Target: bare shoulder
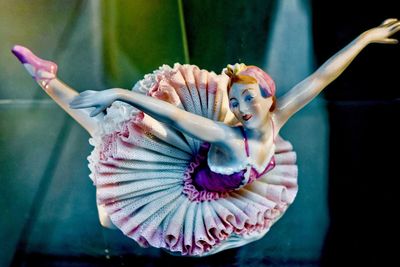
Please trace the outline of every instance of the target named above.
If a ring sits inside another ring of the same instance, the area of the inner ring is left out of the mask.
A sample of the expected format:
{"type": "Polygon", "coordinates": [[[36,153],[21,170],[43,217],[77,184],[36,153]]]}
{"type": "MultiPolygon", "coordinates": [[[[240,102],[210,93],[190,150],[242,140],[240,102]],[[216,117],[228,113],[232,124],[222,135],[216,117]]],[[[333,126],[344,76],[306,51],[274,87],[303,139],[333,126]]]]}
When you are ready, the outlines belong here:
{"type": "Polygon", "coordinates": [[[215,122],[223,132],[221,143],[229,143],[229,142],[232,138],[236,138],[238,135],[238,126],[232,126],[227,124],[223,122],[218,121],[216,122],[215,122]]]}

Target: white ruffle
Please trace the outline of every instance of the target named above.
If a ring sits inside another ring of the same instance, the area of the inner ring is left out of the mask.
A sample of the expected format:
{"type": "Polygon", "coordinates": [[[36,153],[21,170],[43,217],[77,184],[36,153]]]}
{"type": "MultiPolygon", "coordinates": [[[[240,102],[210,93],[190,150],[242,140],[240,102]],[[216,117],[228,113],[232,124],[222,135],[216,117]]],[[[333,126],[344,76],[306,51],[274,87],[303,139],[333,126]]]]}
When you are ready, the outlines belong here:
{"type": "Polygon", "coordinates": [[[152,87],[158,82],[156,78],[164,73],[171,72],[173,72],[175,68],[173,69],[169,66],[164,64],[152,73],[148,74],[145,75],[143,79],[139,81],[133,86],[132,90],[140,93],[147,94],[152,87]]]}
{"type": "MultiPolygon", "coordinates": [[[[276,167],[259,179],[218,199],[206,201],[191,201],[183,192],[183,176],[200,142],[177,131],[173,128],[158,122],[127,104],[116,101],[108,110],[100,129],[90,141],[95,148],[88,158],[91,177],[97,188],[97,202],[104,206],[113,223],[125,234],[142,246],[151,246],[165,249],[178,255],[201,256],[210,255],[232,247],[238,247],[261,238],[294,200],[297,192],[297,174],[296,157],[289,142],[277,137],[275,156],[276,167]]],[[[137,83],[133,89],[144,94],[160,93],[155,95],[173,100],[180,99],[175,104],[191,112],[216,120],[224,121],[229,111],[223,99],[226,80],[220,78],[216,75],[199,69],[195,66],[175,64],[174,68],[163,66],[137,83]]]]}

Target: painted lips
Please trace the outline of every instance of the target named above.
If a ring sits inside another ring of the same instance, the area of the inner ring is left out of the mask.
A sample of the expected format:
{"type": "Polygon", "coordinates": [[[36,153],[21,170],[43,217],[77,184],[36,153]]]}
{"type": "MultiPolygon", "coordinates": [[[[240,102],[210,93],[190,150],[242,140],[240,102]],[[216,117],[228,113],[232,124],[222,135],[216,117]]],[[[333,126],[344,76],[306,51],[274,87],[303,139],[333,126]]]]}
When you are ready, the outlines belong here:
{"type": "Polygon", "coordinates": [[[248,121],[252,116],[253,115],[247,114],[242,116],[243,120],[248,121]]]}

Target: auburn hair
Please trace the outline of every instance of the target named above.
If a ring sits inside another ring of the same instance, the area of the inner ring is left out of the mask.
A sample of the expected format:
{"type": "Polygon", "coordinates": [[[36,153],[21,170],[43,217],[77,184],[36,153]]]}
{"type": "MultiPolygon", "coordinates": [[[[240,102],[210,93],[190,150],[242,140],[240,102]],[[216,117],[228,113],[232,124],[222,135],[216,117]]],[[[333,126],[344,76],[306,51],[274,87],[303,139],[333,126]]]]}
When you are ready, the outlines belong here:
{"type": "Polygon", "coordinates": [[[275,88],[275,84],[272,78],[265,72],[261,69],[255,66],[247,66],[243,63],[239,64],[238,63],[234,65],[227,65],[226,69],[224,69],[224,73],[229,77],[228,86],[227,85],[228,95],[231,88],[234,83],[247,84],[251,84],[258,83],[261,91],[261,95],[264,97],[273,97],[273,103],[270,109],[270,112],[274,110],[276,106],[275,88]]]}

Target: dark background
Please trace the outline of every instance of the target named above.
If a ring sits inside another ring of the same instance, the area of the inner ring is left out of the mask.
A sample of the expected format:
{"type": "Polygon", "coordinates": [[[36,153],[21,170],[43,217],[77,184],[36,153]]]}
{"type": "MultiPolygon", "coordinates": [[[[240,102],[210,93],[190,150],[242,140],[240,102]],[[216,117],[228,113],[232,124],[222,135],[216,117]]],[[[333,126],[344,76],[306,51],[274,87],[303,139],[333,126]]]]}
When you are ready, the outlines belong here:
{"type": "MultiPolygon", "coordinates": [[[[399,222],[396,215],[398,208],[398,184],[399,177],[398,168],[400,143],[399,139],[400,133],[398,125],[400,110],[400,95],[398,62],[400,58],[400,50],[398,45],[381,47],[378,43],[367,47],[353,62],[351,68],[336,80],[325,93],[328,104],[330,129],[329,196],[330,225],[324,248],[322,263],[329,266],[338,266],[348,263],[383,266],[396,260],[395,241],[399,232],[396,226],[399,222]]],[[[338,49],[348,43],[356,33],[362,31],[364,25],[378,24],[386,17],[398,18],[400,14],[395,1],[373,1],[369,2],[349,1],[328,1],[313,1],[313,22],[315,54],[319,65],[338,49]]],[[[395,37],[400,38],[398,32],[395,37]]]]}

